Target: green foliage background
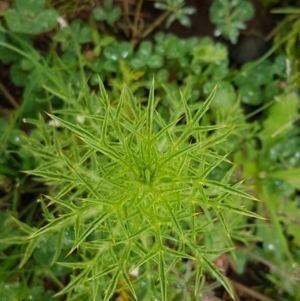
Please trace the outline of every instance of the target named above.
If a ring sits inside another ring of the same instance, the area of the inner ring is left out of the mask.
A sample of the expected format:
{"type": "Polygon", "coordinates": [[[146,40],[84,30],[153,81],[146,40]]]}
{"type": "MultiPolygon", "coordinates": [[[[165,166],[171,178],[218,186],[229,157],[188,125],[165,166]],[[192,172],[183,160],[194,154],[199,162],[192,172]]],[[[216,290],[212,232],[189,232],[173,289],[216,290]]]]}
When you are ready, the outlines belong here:
{"type": "MultiPolygon", "coordinates": [[[[58,300],[59,296],[67,300],[113,300],[115,294],[134,300],[199,300],[214,295],[214,289],[221,284],[233,298],[235,289],[218,268],[216,262],[224,254],[229,255],[238,275],[247,272],[247,262],[254,261],[265,265],[271,270],[263,276],[267,284],[260,291],[271,298],[282,290],[281,300],[296,300],[300,299],[299,282],[300,241],[298,230],[299,216],[299,107],[297,41],[299,27],[298,10],[280,9],[273,12],[288,14],[271,34],[273,46],[260,60],[244,64],[239,70],[230,68],[227,47],[209,38],[182,39],[170,34],[159,33],[153,36],[153,43],[144,38],[165,21],[167,26],[177,19],[184,26],[190,26],[189,16],[196,11],[181,0],[156,1],[154,6],[162,12],[157,19],[143,27],[140,23],[141,8],[138,4],[128,28],[122,27],[125,16],[120,8],[108,0],[96,6],[87,20],[73,17],[85,5],[95,5],[88,1],[60,4],[49,1],[25,1],[15,0],[0,21],[0,62],[7,66],[11,82],[23,93],[20,104],[1,82],[0,89],[14,109],[0,116],[0,189],[1,193],[0,244],[0,300],[58,300]],[[44,51],[36,48],[35,38],[51,31],[51,40],[44,51]],[[117,40],[114,35],[121,31],[130,36],[130,42],[117,40]]],[[[215,1],[210,6],[210,17],[216,28],[215,35],[221,35],[234,43],[254,12],[250,3],[242,0],[232,1],[215,1]]]]}

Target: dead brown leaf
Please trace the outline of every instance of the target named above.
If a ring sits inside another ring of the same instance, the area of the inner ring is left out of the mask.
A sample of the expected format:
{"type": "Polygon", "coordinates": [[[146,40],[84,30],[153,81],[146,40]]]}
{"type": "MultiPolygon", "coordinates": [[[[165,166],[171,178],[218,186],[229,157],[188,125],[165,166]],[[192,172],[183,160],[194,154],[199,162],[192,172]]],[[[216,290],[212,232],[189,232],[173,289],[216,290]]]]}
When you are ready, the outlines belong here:
{"type": "Polygon", "coordinates": [[[0,16],[4,16],[4,15],[6,11],[10,6],[10,3],[5,1],[0,1],[0,16]]]}

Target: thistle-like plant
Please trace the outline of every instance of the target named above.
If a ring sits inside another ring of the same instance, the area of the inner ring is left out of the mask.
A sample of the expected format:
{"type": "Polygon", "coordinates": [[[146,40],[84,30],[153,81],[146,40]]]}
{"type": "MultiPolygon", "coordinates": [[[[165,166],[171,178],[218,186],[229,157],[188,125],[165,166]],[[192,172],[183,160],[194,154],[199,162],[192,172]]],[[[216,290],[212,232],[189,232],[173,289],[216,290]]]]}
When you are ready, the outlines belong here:
{"type": "Polygon", "coordinates": [[[51,114],[51,121],[46,123],[42,120],[26,120],[35,124],[36,128],[26,146],[40,163],[39,167],[29,173],[42,178],[50,185],[49,195],[41,199],[47,224],[30,234],[31,242],[26,252],[26,259],[33,249],[37,258],[40,250],[47,254],[46,266],[56,265],[70,270],[70,281],[57,295],[65,295],[67,300],[109,300],[116,291],[127,290],[135,300],[171,300],[178,291],[185,292],[183,300],[201,300],[200,293],[202,273],[208,273],[225,287],[232,296],[231,287],[219,269],[212,263],[212,259],[230,248],[230,239],[226,238],[229,244],[222,249],[205,247],[205,236],[212,236],[215,231],[223,232],[224,237],[229,237],[231,224],[226,218],[227,214],[257,216],[239,205],[242,199],[256,199],[240,189],[240,183],[228,185],[230,170],[221,181],[210,180],[210,173],[222,162],[227,160],[226,155],[215,153],[216,145],[225,142],[232,129],[223,125],[205,125],[202,118],[208,109],[215,93],[215,89],[207,100],[191,108],[181,93],[181,118],[166,123],[157,111],[153,84],[146,107],[139,104],[126,86],[116,107],[108,97],[101,82],[98,95],[85,94],[77,103],[67,101],[69,107],[51,114]],[[185,284],[178,274],[185,269],[189,269],[189,278],[185,284]]]}

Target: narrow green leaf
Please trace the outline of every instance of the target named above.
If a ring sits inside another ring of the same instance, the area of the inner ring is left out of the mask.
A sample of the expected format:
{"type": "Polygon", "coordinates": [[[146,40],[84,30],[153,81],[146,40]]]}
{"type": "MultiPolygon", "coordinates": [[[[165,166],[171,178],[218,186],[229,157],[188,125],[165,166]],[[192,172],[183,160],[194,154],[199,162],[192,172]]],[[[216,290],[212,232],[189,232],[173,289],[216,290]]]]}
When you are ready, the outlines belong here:
{"type": "Polygon", "coordinates": [[[192,128],[192,133],[197,132],[215,131],[218,130],[223,129],[227,127],[226,125],[211,125],[207,126],[196,126],[192,128]]]}
{"type": "Polygon", "coordinates": [[[62,231],[59,231],[58,235],[56,235],[55,250],[53,257],[50,263],[50,266],[53,266],[55,264],[61,253],[65,237],[64,236],[64,231],[60,230],[62,231]]]}
{"type": "Polygon", "coordinates": [[[219,158],[215,163],[211,165],[206,169],[205,169],[203,173],[201,173],[200,178],[202,178],[202,179],[207,177],[218,165],[226,159],[227,155],[227,154],[224,156],[219,158]]]}
{"type": "Polygon", "coordinates": [[[219,256],[222,254],[228,253],[229,252],[235,249],[234,248],[234,247],[229,248],[215,249],[207,249],[203,247],[201,249],[201,253],[207,255],[213,255],[214,257],[219,256]]]}
{"type": "Polygon", "coordinates": [[[202,263],[200,266],[199,261],[196,265],[196,273],[195,282],[194,295],[197,299],[197,297],[199,294],[200,289],[201,285],[202,271],[202,263]]]}
{"type": "Polygon", "coordinates": [[[101,133],[101,140],[104,140],[107,135],[107,131],[108,123],[110,113],[110,109],[111,108],[107,107],[105,114],[104,120],[102,124],[101,133]]]}
{"type": "Polygon", "coordinates": [[[236,195],[240,197],[252,200],[259,201],[258,199],[244,192],[229,186],[230,185],[220,183],[220,182],[209,180],[199,180],[199,184],[200,183],[207,186],[216,188],[220,190],[220,191],[227,192],[233,195],[236,195]]]}
{"type": "Polygon", "coordinates": [[[225,203],[220,203],[219,202],[218,207],[225,209],[227,209],[229,210],[237,213],[243,215],[251,217],[258,219],[260,219],[264,220],[265,218],[253,212],[249,211],[245,209],[241,206],[236,206],[231,204],[225,203]]]}
{"type": "Polygon", "coordinates": [[[198,124],[200,120],[207,111],[208,111],[212,101],[214,98],[216,93],[217,87],[217,85],[216,85],[211,93],[205,101],[203,105],[201,107],[196,113],[193,118],[193,122],[194,124],[198,124]]]}
{"type": "Polygon", "coordinates": [[[232,128],[230,128],[230,129],[223,133],[215,135],[212,135],[212,137],[205,139],[201,142],[199,142],[199,147],[203,148],[207,147],[210,149],[216,145],[222,143],[232,132],[232,128]]]}
{"type": "Polygon", "coordinates": [[[11,237],[0,238],[0,244],[24,244],[24,243],[26,239],[26,237],[20,236],[15,236],[15,235],[11,237]]]}
{"type": "Polygon", "coordinates": [[[233,291],[225,276],[220,272],[218,268],[214,265],[207,259],[204,257],[202,258],[205,263],[205,265],[208,270],[212,275],[214,277],[219,281],[233,299],[234,299],[234,296],[233,291]]]}
{"type": "Polygon", "coordinates": [[[12,216],[10,216],[10,219],[18,226],[20,230],[26,233],[31,235],[35,230],[25,223],[24,223],[12,216]]]}
{"type": "Polygon", "coordinates": [[[61,190],[56,194],[56,198],[55,199],[59,200],[63,198],[63,197],[69,193],[76,187],[77,187],[77,183],[72,182],[68,184],[65,183],[65,186],[61,188],[61,190]]]}
{"type": "Polygon", "coordinates": [[[125,95],[129,101],[130,107],[135,118],[137,120],[139,119],[139,115],[140,111],[137,105],[137,101],[136,100],[132,94],[129,88],[126,85],[125,90],[125,95]]]}
{"type": "Polygon", "coordinates": [[[111,280],[107,289],[106,289],[103,301],[109,301],[112,296],[114,293],[120,276],[121,270],[117,269],[114,274],[111,280]]]}
{"type": "Polygon", "coordinates": [[[94,142],[94,143],[99,141],[100,140],[87,131],[77,125],[75,125],[61,118],[54,115],[48,113],[49,117],[52,119],[57,121],[73,132],[77,134],[80,137],[85,139],[85,140],[94,142]]]}
{"type": "Polygon", "coordinates": [[[109,107],[109,100],[107,95],[106,90],[102,81],[100,77],[101,76],[98,76],[99,90],[100,98],[106,109],[107,108],[109,107]]]}
{"type": "Polygon", "coordinates": [[[72,212],[74,212],[79,208],[70,202],[66,201],[63,201],[63,200],[53,197],[49,196],[45,196],[45,198],[49,199],[51,202],[47,205],[49,206],[53,204],[58,204],[65,208],[69,209],[72,212]]]}
{"type": "Polygon", "coordinates": [[[80,235],[79,239],[74,242],[73,246],[69,252],[68,252],[67,256],[73,252],[86,238],[89,235],[97,229],[99,225],[103,223],[107,218],[109,215],[109,213],[107,212],[103,214],[99,217],[100,218],[95,219],[95,221],[91,223],[81,236],[80,235]]]}
{"type": "Polygon", "coordinates": [[[161,295],[162,301],[167,301],[167,283],[166,270],[164,262],[163,252],[162,251],[158,253],[159,257],[159,279],[161,291],[161,295]]]}
{"type": "Polygon", "coordinates": [[[167,156],[165,156],[164,161],[163,159],[160,163],[160,165],[163,165],[179,156],[180,156],[196,148],[199,148],[199,145],[197,144],[192,144],[174,153],[167,156]]]}
{"type": "Polygon", "coordinates": [[[48,232],[52,232],[54,230],[61,229],[59,228],[65,227],[65,228],[72,224],[72,220],[74,219],[74,214],[65,214],[67,215],[62,215],[61,217],[54,219],[56,220],[51,221],[45,226],[41,228],[29,236],[28,239],[31,239],[46,233],[48,232]]]}
{"type": "Polygon", "coordinates": [[[132,284],[132,282],[129,277],[125,265],[124,265],[122,269],[122,277],[127,285],[131,293],[135,300],[138,300],[135,290],[132,284]]]}
{"type": "Polygon", "coordinates": [[[107,146],[102,144],[97,146],[98,151],[102,152],[104,154],[109,158],[126,166],[128,166],[127,162],[123,159],[123,157],[120,153],[116,152],[114,148],[112,147],[107,146]]]}
{"type": "MultiPolygon", "coordinates": [[[[139,262],[135,264],[135,267],[139,267],[141,266],[145,263],[156,257],[157,257],[158,249],[156,246],[152,251],[148,252],[146,252],[146,257],[144,252],[143,255],[142,253],[143,257],[139,262]]],[[[138,246],[133,245],[133,248],[138,246]]],[[[141,249],[137,249],[140,251],[141,251],[141,249]]]]}
{"type": "Polygon", "coordinates": [[[135,135],[135,136],[143,139],[143,136],[141,132],[139,127],[136,126],[138,125],[132,126],[132,121],[129,125],[129,123],[122,123],[121,121],[120,125],[121,124],[123,128],[127,130],[131,133],[135,135]]]}
{"type": "Polygon", "coordinates": [[[204,204],[207,209],[208,205],[208,201],[207,196],[205,192],[202,184],[198,185],[196,185],[197,190],[199,191],[203,201],[204,201],[204,204]]]}
{"type": "Polygon", "coordinates": [[[218,218],[223,226],[223,228],[224,228],[228,238],[231,240],[230,234],[227,226],[227,222],[226,222],[222,211],[218,210],[214,210],[218,218]]]}
{"type": "Polygon", "coordinates": [[[44,178],[48,181],[54,180],[52,181],[57,182],[65,181],[73,183],[74,182],[74,178],[68,176],[58,171],[54,172],[48,171],[44,171],[36,169],[37,170],[22,171],[27,174],[36,176],[44,178]]]}
{"type": "Polygon", "coordinates": [[[83,262],[55,262],[59,265],[70,268],[75,269],[85,269],[89,267],[94,264],[92,261],[85,261],[83,262]]]}
{"type": "Polygon", "coordinates": [[[73,226],[74,232],[74,240],[77,241],[80,239],[80,235],[81,225],[83,221],[82,222],[82,217],[79,213],[75,218],[73,226]]]}
{"type": "Polygon", "coordinates": [[[186,124],[188,125],[192,123],[192,115],[189,107],[187,103],[187,101],[184,96],[182,92],[180,90],[180,97],[184,107],[185,112],[186,124]]]}
{"type": "Polygon", "coordinates": [[[92,282],[91,280],[91,300],[97,300],[99,296],[102,292],[101,290],[100,292],[100,286],[98,281],[97,280],[93,280],[92,282]]]}
{"type": "Polygon", "coordinates": [[[126,166],[126,162],[120,157],[120,154],[115,151],[114,148],[107,146],[103,143],[102,144],[101,140],[82,128],[66,121],[56,116],[49,114],[48,114],[52,119],[57,120],[63,125],[70,130],[79,136],[83,141],[96,150],[101,152],[110,158],[118,162],[122,162],[126,166]]]}
{"type": "Polygon", "coordinates": [[[87,271],[84,271],[82,275],[82,273],[75,277],[68,283],[66,287],[54,295],[54,297],[58,297],[65,294],[70,291],[74,289],[75,290],[77,286],[81,284],[84,280],[85,275],[83,275],[87,273],[87,271]]]}
{"type": "Polygon", "coordinates": [[[195,209],[195,204],[193,202],[189,202],[190,212],[190,221],[192,237],[193,240],[196,240],[195,221],[196,220],[195,218],[196,214],[195,209]]]}
{"type": "MultiPolygon", "coordinates": [[[[155,111],[158,123],[163,129],[167,127],[167,126],[164,120],[161,116],[157,111],[155,111]]],[[[166,133],[166,137],[168,140],[168,142],[172,145],[174,144],[174,140],[170,132],[168,131],[164,132],[166,133]]],[[[175,123],[169,123],[172,124],[176,125],[178,121],[173,122],[175,123]]]]}
{"type": "Polygon", "coordinates": [[[170,208],[169,201],[165,199],[162,200],[162,204],[163,206],[169,214],[173,223],[174,226],[178,233],[181,237],[183,239],[184,239],[184,235],[180,226],[178,220],[174,214],[171,207],[170,208]]]}
{"type": "Polygon", "coordinates": [[[147,110],[147,121],[146,119],[147,133],[148,138],[149,140],[152,134],[153,119],[154,107],[154,78],[153,76],[152,84],[150,90],[148,101],[147,110]]]}
{"type": "Polygon", "coordinates": [[[73,170],[77,177],[87,189],[94,197],[100,200],[102,198],[100,194],[98,192],[96,188],[95,190],[95,186],[92,186],[90,182],[83,176],[75,170],[73,170]]]}
{"type": "Polygon", "coordinates": [[[39,239],[40,238],[36,237],[32,239],[31,239],[28,244],[26,248],[25,252],[22,257],[22,259],[19,265],[19,268],[22,268],[26,263],[31,256],[34,250],[38,244],[39,243],[39,239]]]}
{"type": "Polygon", "coordinates": [[[152,139],[153,142],[157,141],[160,138],[170,130],[170,129],[176,125],[176,122],[172,123],[170,123],[170,124],[166,126],[162,129],[156,134],[155,135],[152,139]]]}
{"type": "Polygon", "coordinates": [[[116,264],[113,264],[111,265],[106,268],[100,271],[102,272],[98,273],[87,279],[87,281],[89,281],[102,277],[102,276],[114,273],[114,271],[118,269],[120,267],[116,264]]]}
{"type": "Polygon", "coordinates": [[[177,257],[181,259],[185,259],[194,260],[192,261],[196,260],[196,258],[192,256],[187,253],[178,251],[165,247],[164,246],[163,251],[166,253],[172,256],[177,257]]]}

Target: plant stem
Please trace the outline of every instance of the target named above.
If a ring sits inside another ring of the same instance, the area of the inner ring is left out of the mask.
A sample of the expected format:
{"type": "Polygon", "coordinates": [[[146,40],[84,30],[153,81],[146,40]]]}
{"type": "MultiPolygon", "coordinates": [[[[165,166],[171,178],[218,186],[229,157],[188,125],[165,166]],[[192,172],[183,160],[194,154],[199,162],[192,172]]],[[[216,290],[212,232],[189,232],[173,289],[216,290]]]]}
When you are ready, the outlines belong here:
{"type": "Polygon", "coordinates": [[[125,29],[125,34],[127,37],[130,36],[130,30],[132,27],[132,23],[129,17],[129,5],[128,0],[124,0],[126,1],[123,1],[123,7],[125,15],[125,18],[128,25],[129,31],[125,29]]]}
{"type": "Polygon", "coordinates": [[[300,118],[300,114],[297,115],[297,116],[287,123],[282,126],[274,132],[271,136],[273,138],[274,138],[283,131],[293,126],[293,124],[297,122],[300,118]]]}
{"type": "Polygon", "coordinates": [[[231,285],[236,289],[252,297],[256,300],[265,301],[273,301],[273,300],[251,289],[239,283],[232,280],[230,280],[231,285]]]}
{"type": "Polygon", "coordinates": [[[141,36],[143,37],[141,38],[145,38],[148,35],[157,27],[168,17],[170,13],[169,11],[166,11],[162,13],[154,22],[149,25],[147,29],[143,32],[141,36]]]}
{"type": "Polygon", "coordinates": [[[261,107],[257,109],[246,115],[245,114],[245,118],[246,120],[254,116],[262,111],[263,111],[274,104],[275,103],[278,101],[275,99],[274,100],[269,102],[265,104],[261,107]]]}
{"type": "Polygon", "coordinates": [[[133,42],[135,42],[137,38],[138,26],[138,24],[140,16],[142,4],[143,4],[143,0],[139,0],[135,11],[134,20],[132,31],[132,36],[133,42]]]}
{"type": "Polygon", "coordinates": [[[256,254],[249,251],[246,251],[246,254],[250,257],[254,259],[263,264],[271,270],[277,273],[281,273],[280,272],[276,266],[265,259],[261,257],[256,254]]]}
{"type": "Polygon", "coordinates": [[[249,71],[248,72],[255,67],[265,60],[270,56],[283,44],[288,41],[292,37],[297,35],[300,29],[300,24],[296,24],[299,25],[295,28],[285,36],[283,37],[278,41],[277,41],[275,45],[270,49],[261,57],[248,67],[245,71],[249,71]]]}
{"type": "Polygon", "coordinates": [[[3,94],[13,107],[17,109],[19,106],[19,105],[12,95],[9,92],[1,82],[0,83],[0,90],[3,94]]]}
{"type": "Polygon", "coordinates": [[[277,25],[265,38],[265,41],[270,41],[276,34],[276,33],[280,32],[280,31],[287,23],[292,22],[294,22],[292,21],[298,17],[296,16],[290,16],[288,17],[277,25]]]}

